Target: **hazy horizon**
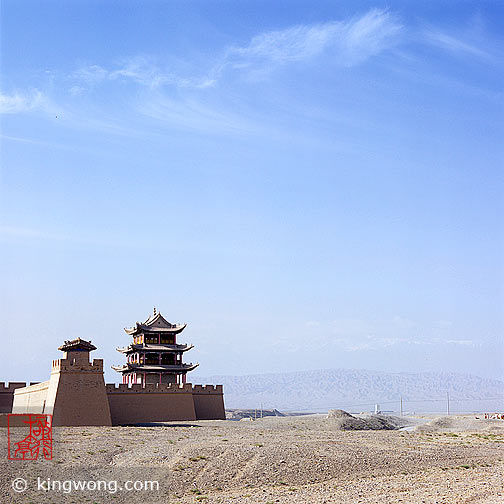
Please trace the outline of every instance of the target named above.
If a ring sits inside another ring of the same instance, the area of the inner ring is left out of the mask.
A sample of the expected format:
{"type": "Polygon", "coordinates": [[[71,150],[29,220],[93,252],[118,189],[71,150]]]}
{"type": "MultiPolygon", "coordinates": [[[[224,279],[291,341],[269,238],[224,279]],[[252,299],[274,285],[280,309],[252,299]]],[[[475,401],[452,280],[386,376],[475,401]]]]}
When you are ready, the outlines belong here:
{"type": "Polygon", "coordinates": [[[179,341],[195,344],[185,360],[200,363],[197,373],[203,376],[345,368],[397,372],[456,372],[504,380],[504,216],[502,55],[504,6],[493,2],[344,2],[148,2],[45,2],[4,0],[1,4],[1,55],[0,312],[5,351],[0,381],[44,381],[64,339],[89,338],[98,348],[92,357],[105,359],[106,382],[121,380],[109,367],[125,360],[115,349],[132,341],[123,329],[146,319],[155,305],[169,321],[188,324],[179,341]]]}

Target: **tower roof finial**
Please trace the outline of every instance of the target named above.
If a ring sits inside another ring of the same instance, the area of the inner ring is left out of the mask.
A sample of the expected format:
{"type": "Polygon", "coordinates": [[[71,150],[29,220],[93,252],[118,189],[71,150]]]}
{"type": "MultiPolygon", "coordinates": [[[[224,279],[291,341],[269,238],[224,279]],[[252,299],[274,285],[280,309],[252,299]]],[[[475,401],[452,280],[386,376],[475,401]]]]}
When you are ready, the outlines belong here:
{"type": "Polygon", "coordinates": [[[154,306],[153,310],[153,314],[156,315],[156,307],[154,306]]]}

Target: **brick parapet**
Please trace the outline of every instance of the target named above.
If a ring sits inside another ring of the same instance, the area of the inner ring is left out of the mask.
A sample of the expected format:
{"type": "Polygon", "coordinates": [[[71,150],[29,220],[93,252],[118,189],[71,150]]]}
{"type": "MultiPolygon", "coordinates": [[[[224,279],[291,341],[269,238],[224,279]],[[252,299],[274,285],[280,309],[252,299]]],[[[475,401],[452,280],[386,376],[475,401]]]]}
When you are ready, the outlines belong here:
{"type": "Polygon", "coordinates": [[[192,393],[192,388],[191,384],[147,384],[143,388],[141,384],[134,384],[130,386],[127,384],[106,384],[106,390],[107,394],[118,393],[143,393],[147,394],[152,393],[192,393]]]}
{"type": "Polygon", "coordinates": [[[26,382],[8,382],[8,385],[5,384],[5,382],[0,382],[0,393],[13,393],[14,391],[15,390],[19,388],[26,387],[26,382]]]}
{"type": "Polygon", "coordinates": [[[28,386],[19,388],[14,391],[14,394],[17,395],[35,392],[46,389],[49,387],[49,381],[45,381],[45,382],[34,383],[28,386]]]}
{"type": "Polygon", "coordinates": [[[192,390],[193,394],[223,394],[223,386],[221,385],[212,385],[206,384],[208,385],[193,385],[192,390]]]}
{"type": "Polygon", "coordinates": [[[103,359],[93,359],[92,363],[76,363],[69,359],[57,359],[52,361],[52,372],[71,371],[78,372],[87,371],[97,373],[103,372],[103,359]]]}
{"type": "Polygon", "coordinates": [[[26,387],[26,382],[10,382],[7,384],[4,382],[0,382],[0,413],[10,413],[12,410],[14,395],[16,390],[26,387]]]}

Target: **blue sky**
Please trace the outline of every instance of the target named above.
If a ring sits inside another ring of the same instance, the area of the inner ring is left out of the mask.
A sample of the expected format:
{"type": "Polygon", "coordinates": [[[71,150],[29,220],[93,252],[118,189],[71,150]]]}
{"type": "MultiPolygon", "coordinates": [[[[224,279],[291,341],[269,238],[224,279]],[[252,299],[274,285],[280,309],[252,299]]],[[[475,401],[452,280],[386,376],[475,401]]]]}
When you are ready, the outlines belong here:
{"type": "MultiPolygon", "coordinates": [[[[183,339],[196,345],[188,359],[200,362],[199,375],[352,367],[392,371],[458,371],[503,379],[504,278],[503,195],[503,5],[499,2],[217,2],[105,1],[44,2],[4,0],[1,5],[1,312],[5,354],[1,379],[45,379],[60,342],[77,336],[92,339],[108,366],[123,361],[114,349],[129,342],[122,329],[148,317],[154,304],[172,322],[188,322],[183,339]]],[[[118,380],[113,371],[107,371],[107,381],[118,380]]]]}

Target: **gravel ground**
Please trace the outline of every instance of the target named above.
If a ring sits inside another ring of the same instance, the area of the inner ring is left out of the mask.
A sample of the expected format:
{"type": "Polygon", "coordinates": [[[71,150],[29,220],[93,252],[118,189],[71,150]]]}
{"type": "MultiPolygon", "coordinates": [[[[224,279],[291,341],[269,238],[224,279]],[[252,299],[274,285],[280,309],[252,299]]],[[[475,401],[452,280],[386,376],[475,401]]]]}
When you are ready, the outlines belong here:
{"type": "Polygon", "coordinates": [[[340,431],[333,419],[320,416],[270,417],[255,421],[208,421],[172,423],[161,426],[100,428],[96,427],[58,428],[55,433],[53,461],[20,462],[7,460],[7,429],[0,429],[4,450],[0,475],[0,503],[138,503],[147,504],[175,502],[186,503],[350,503],[381,504],[452,503],[491,504],[504,502],[503,480],[504,470],[504,422],[460,417],[434,420],[411,431],[340,431]],[[159,481],[159,490],[115,491],[113,485],[102,491],[76,490],[70,492],[37,490],[37,476],[47,489],[48,477],[52,481],[117,480],[119,486],[128,481],[159,481]],[[11,487],[12,480],[19,477],[26,479],[30,488],[24,493],[15,493],[11,487]]]}

